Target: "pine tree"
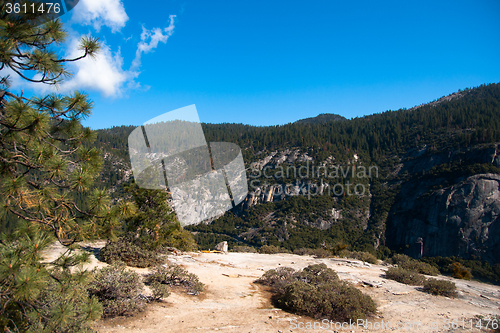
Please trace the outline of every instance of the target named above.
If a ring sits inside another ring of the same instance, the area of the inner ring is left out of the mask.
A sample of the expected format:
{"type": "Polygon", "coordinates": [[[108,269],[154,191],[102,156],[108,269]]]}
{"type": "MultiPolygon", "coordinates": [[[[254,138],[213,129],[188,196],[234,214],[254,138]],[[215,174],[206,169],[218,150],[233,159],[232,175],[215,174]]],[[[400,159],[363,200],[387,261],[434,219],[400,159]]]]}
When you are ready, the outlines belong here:
{"type": "Polygon", "coordinates": [[[152,190],[139,188],[134,182],[125,188],[132,195],[137,209],[137,213],[126,221],[126,227],[127,231],[133,234],[139,245],[143,249],[155,251],[165,247],[175,247],[184,251],[191,251],[195,249],[196,245],[192,234],[188,231],[184,230],[181,226],[168,202],[169,196],[167,192],[163,190],[152,190]]]}
{"type": "MultiPolygon", "coordinates": [[[[10,76],[2,76],[0,80],[0,211],[3,219],[17,217],[17,232],[0,236],[0,330],[7,332],[86,332],[91,330],[88,322],[100,317],[101,307],[96,299],[88,297],[86,287],[91,276],[79,266],[89,257],[78,251],[75,242],[98,236],[112,236],[114,227],[118,225],[120,216],[133,212],[133,205],[123,202],[113,207],[105,189],[99,189],[93,184],[102,162],[98,150],[87,144],[94,136],[93,132],[81,125],[81,120],[90,115],[93,104],[85,94],[77,92],[67,96],[55,94],[38,97],[15,93],[10,88],[10,76]],[[65,252],[54,262],[42,263],[40,252],[55,239],[63,245],[65,252]]],[[[64,59],[58,56],[53,47],[64,42],[66,35],[59,20],[47,21],[42,13],[22,15],[7,14],[3,9],[0,15],[0,70],[9,69],[16,75],[27,81],[40,84],[57,85],[70,75],[64,66],[69,62],[96,55],[99,49],[98,39],[90,37],[82,38],[80,46],[83,55],[75,59],[64,59]]],[[[0,1],[0,6],[4,8],[5,1],[0,1]]]]}
{"type": "MultiPolygon", "coordinates": [[[[116,215],[111,212],[110,202],[104,190],[92,188],[92,181],[98,174],[102,162],[98,150],[83,143],[92,139],[94,135],[90,129],[82,127],[80,121],[91,114],[92,103],[84,93],[76,92],[69,96],[64,96],[53,94],[41,97],[27,97],[9,92],[9,76],[1,77],[0,108],[0,172],[2,177],[0,185],[1,203],[2,210],[22,219],[42,224],[54,234],[60,242],[67,245],[89,234],[94,234],[110,224],[116,215]],[[87,202],[79,206],[75,202],[75,192],[89,192],[87,202]]],[[[75,59],[62,59],[49,47],[64,42],[66,35],[59,20],[51,21],[38,26],[41,14],[18,16],[3,15],[0,21],[0,69],[9,68],[27,81],[43,84],[56,85],[69,75],[65,68],[65,63],[77,60],[87,56],[93,57],[99,49],[98,39],[85,36],[81,41],[82,56],[75,59]],[[39,76],[29,76],[34,70],[39,76]]]]}

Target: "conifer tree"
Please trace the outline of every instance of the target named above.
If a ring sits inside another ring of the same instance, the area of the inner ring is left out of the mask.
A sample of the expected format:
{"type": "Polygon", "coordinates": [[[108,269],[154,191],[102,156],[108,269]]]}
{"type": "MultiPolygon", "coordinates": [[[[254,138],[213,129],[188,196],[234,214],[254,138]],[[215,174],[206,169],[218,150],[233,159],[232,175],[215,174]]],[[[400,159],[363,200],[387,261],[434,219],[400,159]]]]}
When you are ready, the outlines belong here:
{"type": "Polygon", "coordinates": [[[113,207],[106,191],[93,184],[102,163],[99,151],[87,144],[93,137],[93,132],[81,125],[81,120],[90,115],[92,104],[87,95],[77,91],[69,95],[26,96],[11,90],[9,73],[29,82],[44,85],[57,85],[70,75],[66,68],[66,63],[97,55],[99,48],[98,39],[91,37],[82,38],[80,44],[81,56],[75,59],[65,59],[58,55],[57,46],[65,42],[66,34],[59,19],[49,21],[40,13],[18,15],[5,13],[5,1],[0,0],[0,71],[0,113],[0,211],[3,219],[17,217],[19,224],[15,233],[0,236],[0,331],[11,332],[86,332],[91,330],[88,322],[100,317],[101,308],[96,299],[88,297],[86,287],[90,277],[82,268],[76,269],[89,256],[78,252],[75,242],[99,236],[112,236],[114,227],[119,224],[119,218],[133,211],[133,206],[125,202],[113,207]],[[64,253],[53,262],[43,263],[40,252],[55,239],[63,245],[64,253]]]}
{"type": "Polygon", "coordinates": [[[154,251],[159,250],[164,247],[174,247],[184,251],[191,251],[195,249],[196,245],[193,235],[188,231],[183,229],[168,202],[169,196],[167,192],[163,190],[154,190],[139,188],[134,182],[124,188],[132,195],[134,200],[136,209],[136,214],[125,221],[125,226],[128,232],[132,233],[134,237],[141,247],[145,249],[154,251]]]}
{"type": "MultiPolygon", "coordinates": [[[[91,113],[92,103],[84,93],[76,92],[68,96],[53,94],[40,97],[27,97],[9,92],[9,75],[0,79],[3,86],[0,95],[0,196],[2,210],[25,220],[42,224],[55,235],[60,242],[67,245],[112,225],[114,214],[105,190],[93,188],[93,183],[102,162],[98,150],[83,144],[93,138],[93,132],[79,123],[91,113]],[[87,192],[88,201],[77,205],[75,192],[87,192]]],[[[3,13],[0,22],[0,69],[9,69],[27,81],[43,84],[56,85],[70,75],[65,68],[65,64],[88,56],[93,57],[99,49],[98,39],[90,37],[82,38],[80,46],[82,56],[75,59],[63,59],[50,47],[64,42],[66,34],[59,19],[39,25],[41,14],[14,16],[3,13]]],[[[123,205],[114,209],[127,208],[123,205]]]]}

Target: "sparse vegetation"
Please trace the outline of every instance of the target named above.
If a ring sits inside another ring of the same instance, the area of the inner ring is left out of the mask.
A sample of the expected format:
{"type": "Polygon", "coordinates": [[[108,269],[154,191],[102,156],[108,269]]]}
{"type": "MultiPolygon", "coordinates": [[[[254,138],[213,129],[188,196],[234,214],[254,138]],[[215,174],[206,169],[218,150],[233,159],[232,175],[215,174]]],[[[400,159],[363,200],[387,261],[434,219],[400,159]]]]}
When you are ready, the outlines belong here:
{"type": "Polygon", "coordinates": [[[455,282],[441,280],[430,278],[424,283],[423,290],[429,293],[434,295],[438,295],[450,297],[454,297],[457,295],[455,282]]]}
{"type": "Polygon", "coordinates": [[[414,286],[421,286],[425,282],[425,278],[422,274],[399,267],[395,268],[396,267],[390,267],[386,272],[386,277],[401,283],[414,286]]]}
{"type": "Polygon", "coordinates": [[[183,289],[188,293],[193,295],[197,295],[203,291],[204,285],[199,280],[198,276],[177,265],[171,265],[167,267],[160,265],[155,267],[152,273],[151,273],[146,276],[145,283],[151,286],[155,298],[160,298],[168,296],[168,292],[166,286],[168,286],[172,288],[179,287],[183,289]]]}
{"type": "Polygon", "coordinates": [[[302,315],[307,315],[316,318],[326,318],[339,321],[350,320],[355,320],[359,318],[365,318],[376,311],[376,305],[372,299],[348,283],[340,281],[336,272],[329,268],[324,264],[315,264],[307,267],[300,271],[296,271],[288,267],[282,267],[268,271],[256,282],[270,286],[275,295],[274,299],[277,305],[294,313],[302,315]]]}
{"type": "Polygon", "coordinates": [[[94,269],[94,278],[88,289],[89,295],[97,298],[103,307],[103,317],[128,316],[133,315],[143,310],[148,298],[141,294],[143,287],[139,274],[126,269],[126,265],[114,264],[101,269],[94,269]]]}

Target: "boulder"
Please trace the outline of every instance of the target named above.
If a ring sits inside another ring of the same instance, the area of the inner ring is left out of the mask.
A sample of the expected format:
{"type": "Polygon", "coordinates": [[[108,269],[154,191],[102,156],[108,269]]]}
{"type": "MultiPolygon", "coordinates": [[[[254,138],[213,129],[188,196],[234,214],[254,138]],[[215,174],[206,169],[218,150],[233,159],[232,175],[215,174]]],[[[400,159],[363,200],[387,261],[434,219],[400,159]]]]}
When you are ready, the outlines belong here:
{"type": "Polygon", "coordinates": [[[219,243],[215,246],[215,250],[220,251],[226,253],[228,252],[228,245],[227,241],[224,241],[219,243]]]}

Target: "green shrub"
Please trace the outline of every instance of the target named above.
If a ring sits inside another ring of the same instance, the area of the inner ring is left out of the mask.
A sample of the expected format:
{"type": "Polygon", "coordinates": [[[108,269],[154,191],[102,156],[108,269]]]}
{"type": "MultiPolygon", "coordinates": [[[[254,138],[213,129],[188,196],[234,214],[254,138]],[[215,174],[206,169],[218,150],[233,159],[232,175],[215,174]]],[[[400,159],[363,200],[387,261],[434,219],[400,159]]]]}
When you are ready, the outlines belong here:
{"type": "Polygon", "coordinates": [[[258,283],[269,286],[271,287],[273,292],[280,295],[284,293],[284,289],[287,285],[293,281],[292,275],[296,272],[292,267],[279,267],[277,268],[266,271],[260,279],[256,280],[256,283],[258,283]]]}
{"type": "Polygon", "coordinates": [[[349,251],[345,250],[341,255],[342,257],[355,259],[359,260],[373,264],[377,264],[378,263],[378,259],[372,254],[368,252],[363,252],[349,251]]]}
{"type": "Polygon", "coordinates": [[[347,249],[348,245],[342,242],[341,242],[337,244],[332,248],[332,251],[333,255],[341,255],[343,251],[345,251],[347,249]]]}
{"type": "Polygon", "coordinates": [[[382,260],[386,260],[391,256],[392,252],[389,248],[383,245],[381,245],[376,249],[377,257],[378,258],[382,260]]]}
{"type": "Polygon", "coordinates": [[[456,278],[461,279],[469,280],[473,277],[469,269],[458,262],[455,262],[450,265],[450,269],[452,272],[452,276],[456,278]]]}
{"type": "Polygon", "coordinates": [[[422,274],[430,275],[432,276],[436,276],[440,273],[438,269],[432,265],[428,263],[414,259],[406,255],[402,254],[395,254],[392,258],[388,260],[388,263],[398,265],[398,267],[402,268],[422,274]]]}
{"type": "Polygon", "coordinates": [[[257,282],[271,286],[272,290],[275,294],[276,305],[282,308],[297,314],[306,315],[316,318],[326,318],[337,321],[354,320],[365,318],[376,311],[376,306],[373,300],[369,296],[365,295],[348,283],[340,281],[336,272],[329,268],[324,264],[315,264],[307,267],[300,271],[294,271],[294,269],[287,267],[281,267],[267,271],[257,282]]]}
{"type": "Polygon", "coordinates": [[[143,268],[150,267],[161,264],[165,261],[160,259],[155,252],[143,249],[134,242],[134,237],[130,234],[128,234],[119,238],[115,241],[108,241],[105,247],[101,248],[99,255],[100,259],[110,264],[121,262],[125,263],[128,266],[143,268]]]}
{"type": "Polygon", "coordinates": [[[234,252],[251,253],[256,253],[257,251],[254,247],[246,246],[234,246],[231,251],[234,252]]]}
{"type": "Polygon", "coordinates": [[[422,274],[431,275],[431,276],[435,276],[439,275],[439,270],[435,267],[427,263],[416,260],[413,259],[413,260],[403,263],[399,266],[402,268],[422,274]]]}
{"type": "Polygon", "coordinates": [[[289,253],[289,252],[287,249],[279,247],[272,245],[264,245],[260,247],[259,252],[259,253],[266,254],[289,253]]]}
{"type": "Polygon", "coordinates": [[[493,265],[486,260],[472,259],[467,260],[459,257],[441,257],[425,257],[420,260],[430,263],[435,266],[437,266],[442,274],[448,274],[453,275],[452,266],[453,262],[457,262],[469,270],[471,274],[471,278],[477,279],[483,281],[493,283],[500,285],[500,263],[493,265]]]}
{"type": "Polygon", "coordinates": [[[395,254],[388,260],[386,261],[390,264],[401,266],[401,265],[414,259],[406,255],[402,254],[395,254]]]}
{"type": "Polygon", "coordinates": [[[310,316],[317,319],[322,318],[326,318],[337,321],[343,321],[354,320],[365,318],[376,311],[376,306],[373,300],[370,296],[366,295],[348,283],[339,281],[333,281],[322,283],[316,286],[300,281],[296,281],[286,286],[283,296],[278,299],[278,304],[283,308],[297,314],[310,316]]]}
{"type": "Polygon", "coordinates": [[[451,297],[455,297],[457,293],[456,290],[456,284],[450,281],[441,280],[430,278],[424,284],[423,290],[434,295],[439,295],[451,297]]]}
{"type": "Polygon", "coordinates": [[[323,283],[334,281],[339,281],[339,278],[337,274],[333,269],[329,268],[323,263],[319,264],[315,264],[305,267],[302,271],[296,272],[293,276],[295,279],[315,286],[319,285],[323,283]]]}
{"type": "Polygon", "coordinates": [[[332,257],[332,256],[331,252],[323,248],[314,249],[306,248],[301,248],[293,251],[294,254],[301,255],[308,255],[313,256],[317,258],[325,258],[332,257]]]}
{"type": "Polygon", "coordinates": [[[410,271],[400,267],[396,268],[392,267],[387,270],[385,275],[389,279],[391,279],[404,284],[416,286],[423,285],[425,278],[422,274],[412,271],[410,271]]]}
{"type": "Polygon", "coordinates": [[[115,264],[101,269],[95,269],[93,282],[89,286],[88,291],[89,295],[96,297],[103,306],[103,317],[129,316],[143,310],[148,298],[142,295],[143,286],[140,280],[140,276],[136,273],[127,269],[123,264],[115,264]]]}
{"type": "Polygon", "coordinates": [[[179,287],[185,289],[190,294],[197,295],[203,291],[204,287],[203,283],[200,282],[198,276],[189,272],[180,266],[176,265],[170,265],[167,269],[164,265],[159,265],[149,274],[146,277],[145,283],[151,286],[154,298],[160,298],[168,296],[168,292],[165,286],[174,287],[179,287]]]}

